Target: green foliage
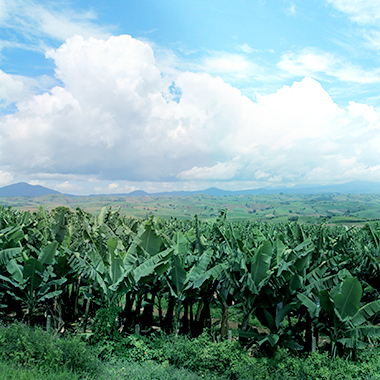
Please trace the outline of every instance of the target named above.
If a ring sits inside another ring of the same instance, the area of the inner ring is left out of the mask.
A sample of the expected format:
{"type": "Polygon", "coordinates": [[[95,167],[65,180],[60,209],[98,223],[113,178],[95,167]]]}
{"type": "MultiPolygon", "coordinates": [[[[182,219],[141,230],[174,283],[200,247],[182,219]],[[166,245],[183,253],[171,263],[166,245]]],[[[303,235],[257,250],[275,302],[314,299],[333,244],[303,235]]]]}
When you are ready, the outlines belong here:
{"type": "Polygon", "coordinates": [[[380,350],[376,348],[359,353],[355,359],[350,361],[338,357],[332,360],[327,352],[298,355],[287,349],[279,349],[272,358],[262,357],[255,357],[236,342],[229,342],[214,343],[206,333],[195,339],[163,335],[150,338],[131,335],[113,343],[105,341],[98,343],[94,350],[90,350],[83,341],[75,338],[57,338],[39,329],[17,323],[9,326],[0,326],[0,380],[37,380],[41,379],[74,380],[80,379],[115,380],[196,380],[200,379],[217,380],[249,380],[253,379],[268,380],[278,379],[321,380],[349,380],[354,379],[371,380],[380,379],[380,350]],[[112,345],[113,353],[106,358],[104,363],[100,363],[95,356],[107,343],[112,345]]]}
{"type": "Polygon", "coordinates": [[[323,354],[315,353],[300,358],[295,356],[287,350],[279,350],[274,358],[267,361],[267,375],[262,379],[296,379],[305,380],[324,379],[329,380],[342,379],[380,379],[379,369],[380,363],[378,356],[378,352],[371,352],[358,357],[356,361],[348,361],[341,358],[330,359],[326,353],[323,354]]]}
{"type": "Polygon", "coordinates": [[[184,379],[201,377],[205,379],[230,379],[243,380],[258,379],[262,380],[283,379],[287,380],[294,379],[306,380],[323,379],[329,380],[342,379],[380,379],[380,358],[378,349],[364,351],[358,355],[356,359],[349,361],[338,357],[332,360],[327,352],[306,354],[300,356],[296,355],[289,349],[278,349],[273,357],[254,357],[251,352],[244,349],[236,342],[229,342],[214,343],[207,334],[203,334],[194,340],[183,336],[178,337],[165,335],[157,336],[153,338],[139,337],[132,335],[113,345],[113,354],[106,359],[112,361],[113,373],[118,373],[121,379],[125,372],[131,368],[131,378],[144,379],[144,371],[146,370],[146,379],[170,379],[170,373],[178,377],[175,367],[187,371],[183,373],[184,379]],[[153,368],[157,369],[157,377],[153,377],[153,368]],[[124,369],[120,369],[121,364],[124,369]]]}
{"type": "MultiPolygon", "coordinates": [[[[166,363],[159,363],[152,361],[147,361],[142,363],[129,361],[122,361],[110,364],[107,367],[108,372],[106,380],[184,380],[204,380],[205,377],[188,370],[174,367],[166,363]]],[[[210,375],[212,376],[205,379],[213,380],[225,380],[217,375],[210,375]]]]}
{"type": "Polygon", "coordinates": [[[116,304],[111,304],[110,306],[100,308],[96,313],[93,323],[92,327],[92,331],[91,342],[95,343],[108,341],[117,341],[121,339],[121,335],[118,329],[119,327],[119,317],[120,309],[116,304]]]}
{"type": "Polygon", "coordinates": [[[31,328],[20,323],[16,323],[8,326],[0,326],[0,361],[9,361],[17,365],[21,365],[25,368],[30,369],[37,367],[58,373],[62,371],[84,372],[90,374],[96,374],[99,370],[100,364],[88,348],[85,343],[78,338],[58,338],[53,336],[38,328],[31,328]]]}
{"type": "MultiPolygon", "coordinates": [[[[228,343],[229,342],[214,343],[207,334],[203,334],[195,339],[190,339],[184,336],[169,336],[164,334],[148,339],[149,338],[133,335],[127,336],[117,343],[112,345],[112,352],[107,358],[108,360],[114,356],[125,360],[144,363],[152,361],[164,366],[172,366],[185,369],[194,373],[201,375],[206,378],[238,378],[237,372],[241,370],[244,363],[252,365],[257,359],[249,357],[239,344],[238,342],[228,343]]],[[[97,348],[103,357],[105,357],[104,352],[110,353],[110,348],[109,343],[104,342],[97,348]]]]}
{"type": "Polygon", "coordinates": [[[49,380],[78,380],[84,377],[76,373],[70,371],[64,370],[59,372],[46,368],[41,368],[37,367],[31,368],[26,368],[19,364],[7,361],[5,362],[0,361],[0,380],[42,380],[40,379],[49,380]]]}
{"type": "Polygon", "coordinates": [[[138,325],[144,335],[158,330],[176,335],[202,336],[203,331],[212,331],[215,336],[226,338],[231,307],[238,318],[241,341],[273,355],[280,346],[304,352],[311,351],[312,334],[328,336],[331,344],[330,355],[355,355],[357,350],[377,341],[380,331],[376,326],[380,321],[380,295],[379,228],[376,224],[362,229],[291,223],[271,224],[251,221],[235,222],[227,219],[227,210],[223,209],[216,220],[205,222],[195,216],[193,220],[165,220],[155,217],[139,220],[124,217],[109,207],[103,207],[99,215],[91,215],[78,208],[75,213],[65,208],[60,208],[49,213],[41,207],[35,214],[0,209],[0,318],[13,318],[44,326],[49,314],[56,332],[74,327],[86,333],[91,328],[91,342],[103,344],[103,357],[107,357],[116,350],[119,342],[138,325]],[[217,308],[222,321],[216,325],[211,317],[212,310],[217,308]],[[254,317],[266,331],[258,330],[251,323],[254,317]]]}

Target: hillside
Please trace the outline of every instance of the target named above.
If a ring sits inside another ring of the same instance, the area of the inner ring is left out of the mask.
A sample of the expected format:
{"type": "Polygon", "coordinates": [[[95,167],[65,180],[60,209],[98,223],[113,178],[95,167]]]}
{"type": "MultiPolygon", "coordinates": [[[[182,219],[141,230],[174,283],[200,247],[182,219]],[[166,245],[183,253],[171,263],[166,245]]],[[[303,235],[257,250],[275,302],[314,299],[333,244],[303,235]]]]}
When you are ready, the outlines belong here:
{"type": "MultiPolygon", "coordinates": [[[[225,190],[214,187],[202,190],[188,191],[174,191],[166,192],[148,193],[142,190],[136,190],[130,193],[106,194],[99,194],[87,195],[92,197],[107,196],[126,196],[130,197],[153,196],[166,196],[183,197],[200,194],[219,197],[228,196],[257,195],[284,194],[331,194],[335,193],[340,194],[380,194],[380,182],[375,182],[355,181],[342,184],[302,187],[289,187],[263,188],[240,190],[225,190]]],[[[0,197],[36,197],[51,194],[61,194],[60,192],[38,185],[31,185],[24,182],[20,182],[15,184],[10,185],[0,188],[0,197]]],[[[73,198],[76,195],[64,194],[73,198]]]]}
{"type": "Polygon", "coordinates": [[[10,185],[0,188],[0,197],[36,197],[48,194],[60,194],[59,192],[39,185],[31,185],[24,182],[20,182],[15,184],[10,185]]]}

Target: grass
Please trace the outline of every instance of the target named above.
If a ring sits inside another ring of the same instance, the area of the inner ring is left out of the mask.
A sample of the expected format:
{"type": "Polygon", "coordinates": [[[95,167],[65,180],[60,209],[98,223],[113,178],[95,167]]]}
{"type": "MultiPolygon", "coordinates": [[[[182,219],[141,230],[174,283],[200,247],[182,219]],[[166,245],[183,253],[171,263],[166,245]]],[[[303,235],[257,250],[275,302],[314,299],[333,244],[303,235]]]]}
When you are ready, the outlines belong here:
{"type": "Polygon", "coordinates": [[[55,371],[47,371],[46,369],[42,369],[38,367],[30,368],[25,368],[21,365],[17,363],[3,361],[5,362],[0,362],[0,380],[42,380],[40,379],[49,380],[75,380],[80,379],[79,375],[66,371],[59,373],[55,371]]]}
{"type": "Polygon", "coordinates": [[[119,347],[120,352],[117,356],[109,355],[105,361],[99,359],[100,353],[108,349],[103,346],[112,345],[111,342],[104,342],[100,345],[93,347],[89,346],[78,338],[70,336],[59,338],[47,333],[39,328],[31,328],[20,323],[16,323],[8,326],[0,326],[0,380],[51,380],[77,380],[81,379],[112,380],[122,379],[139,380],[147,379],[164,380],[174,379],[189,380],[197,380],[203,378],[190,370],[178,368],[166,362],[158,362],[148,359],[143,351],[146,347],[142,344],[135,343],[140,349],[135,350],[136,358],[142,358],[134,361],[127,352],[132,352],[133,346],[119,347]]]}
{"type": "Polygon", "coordinates": [[[303,354],[299,356],[286,349],[278,349],[272,357],[259,356],[254,358],[236,342],[212,343],[206,333],[192,340],[182,336],[176,337],[162,335],[152,338],[127,336],[118,342],[104,341],[98,345],[91,347],[73,337],[58,338],[46,333],[40,329],[33,329],[21,324],[14,324],[9,326],[0,326],[0,380],[113,380],[198,380],[202,379],[213,380],[246,380],[251,379],[266,380],[283,379],[312,380],[317,379],[334,380],[345,379],[380,380],[380,349],[375,347],[359,353],[354,361],[341,358],[331,360],[326,353],[303,354]],[[101,353],[107,352],[102,362],[98,357],[101,353]]]}
{"type": "MultiPolygon", "coordinates": [[[[106,375],[104,376],[104,380],[121,380],[125,379],[132,380],[200,380],[205,378],[193,372],[186,369],[182,369],[172,366],[167,363],[158,363],[151,361],[142,363],[130,361],[124,361],[120,360],[115,363],[107,364],[105,368],[106,375]]],[[[214,378],[218,380],[218,377],[214,378]]]]}
{"type": "Polygon", "coordinates": [[[205,378],[188,370],[175,367],[168,364],[161,364],[153,362],[146,362],[142,363],[130,361],[124,361],[120,360],[112,363],[105,363],[95,376],[84,372],[79,371],[73,372],[66,370],[60,371],[44,369],[37,366],[33,368],[25,368],[19,364],[12,362],[0,362],[0,380],[78,380],[82,379],[95,380],[121,380],[125,379],[132,380],[200,380],[205,378]]]}

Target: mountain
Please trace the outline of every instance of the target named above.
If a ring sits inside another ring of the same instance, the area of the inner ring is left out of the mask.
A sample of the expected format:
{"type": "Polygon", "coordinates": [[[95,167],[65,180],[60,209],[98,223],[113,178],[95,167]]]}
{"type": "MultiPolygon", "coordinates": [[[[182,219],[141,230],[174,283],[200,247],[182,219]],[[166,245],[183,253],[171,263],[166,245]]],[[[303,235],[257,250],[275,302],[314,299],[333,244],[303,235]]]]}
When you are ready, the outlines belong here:
{"type": "Polygon", "coordinates": [[[190,191],[181,191],[163,192],[149,195],[156,195],[175,196],[188,196],[198,194],[205,194],[213,196],[235,195],[235,191],[231,191],[219,189],[215,187],[212,187],[204,190],[190,191]]]}
{"type": "Polygon", "coordinates": [[[134,191],[128,194],[128,196],[148,196],[151,195],[146,192],[142,190],[137,190],[135,191],[134,191]]]}
{"type": "Polygon", "coordinates": [[[38,185],[31,185],[24,182],[14,184],[10,185],[0,188],[0,197],[15,197],[19,196],[26,197],[35,197],[48,194],[61,194],[60,192],[38,185]]]}
{"type": "MultiPolygon", "coordinates": [[[[297,187],[282,189],[281,192],[291,194],[308,194],[331,193],[354,194],[361,194],[380,193],[380,182],[358,181],[347,182],[349,183],[331,185],[308,187],[297,187]]],[[[276,191],[279,192],[279,190],[276,191]]]]}
{"type": "MultiPolygon", "coordinates": [[[[156,196],[160,195],[171,196],[185,196],[199,194],[205,194],[213,196],[223,196],[232,195],[237,196],[241,195],[278,194],[282,193],[287,194],[310,194],[331,193],[354,194],[359,194],[380,193],[380,182],[358,181],[354,181],[342,184],[319,186],[312,186],[306,187],[298,186],[286,188],[285,187],[267,188],[262,188],[232,191],[219,189],[220,188],[212,187],[204,190],[192,191],[183,191],[165,192],[149,194],[144,195],[156,196]]],[[[124,194],[128,196],[132,194],[124,194]]]]}
{"type": "MultiPolygon", "coordinates": [[[[319,186],[311,186],[307,187],[297,186],[289,188],[278,187],[276,188],[264,188],[241,190],[232,191],[224,190],[214,187],[203,190],[193,191],[178,191],[166,192],[148,193],[142,190],[137,190],[130,193],[116,194],[95,194],[90,196],[105,196],[109,195],[118,196],[187,196],[199,194],[204,194],[212,196],[222,196],[235,195],[233,196],[246,195],[279,194],[318,194],[325,193],[359,194],[380,193],[380,182],[358,181],[354,181],[342,184],[319,186]]],[[[30,185],[24,182],[21,182],[0,188],[0,197],[20,196],[29,197],[35,197],[50,194],[61,194],[60,192],[38,185],[30,185]]],[[[65,194],[65,196],[76,197],[69,194],[65,194]]]]}
{"type": "MultiPolygon", "coordinates": [[[[317,186],[312,186],[306,187],[298,186],[287,188],[283,187],[269,188],[262,188],[232,191],[219,189],[220,188],[212,187],[204,190],[192,191],[183,191],[165,192],[149,194],[144,195],[156,196],[160,195],[169,196],[186,196],[198,194],[206,194],[212,196],[225,196],[232,195],[236,196],[243,195],[266,195],[283,193],[284,194],[312,194],[331,193],[354,194],[359,194],[380,193],[380,182],[356,181],[346,183],[333,185],[317,186]]],[[[124,194],[128,196],[133,194],[124,194]]]]}

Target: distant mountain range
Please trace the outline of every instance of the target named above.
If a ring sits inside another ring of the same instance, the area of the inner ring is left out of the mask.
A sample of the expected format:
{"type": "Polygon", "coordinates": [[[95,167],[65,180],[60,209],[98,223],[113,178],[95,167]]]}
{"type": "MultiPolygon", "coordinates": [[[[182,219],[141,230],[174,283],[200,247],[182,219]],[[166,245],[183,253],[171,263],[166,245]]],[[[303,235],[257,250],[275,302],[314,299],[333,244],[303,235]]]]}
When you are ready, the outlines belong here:
{"type": "MultiPolygon", "coordinates": [[[[356,181],[343,184],[321,186],[282,188],[264,188],[232,191],[224,190],[213,187],[204,190],[194,191],[180,191],[166,192],[150,193],[140,190],[134,191],[130,193],[110,194],[96,194],[91,196],[105,195],[128,196],[186,196],[198,194],[205,194],[213,196],[242,195],[273,194],[309,194],[332,193],[359,194],[380,193],[380,182],[373,182],[356,181]]],[[[61,194],[60,192],[38,185],[30,185],[24,182],[21,182],[0,188],[0,197],[35,197],[50,194],[61,194]]],[[[72,197],[75,195],[65,194],[72,197]]]]}
{"type": "Polygon", "coordinates": [[[0,188],[0,197],[35,197],[44,195],[49,194],[60,194],[59,192],[39,185],[31,185],[24,182],[20,182],[15,184],[10,185],[0,188]]]}

